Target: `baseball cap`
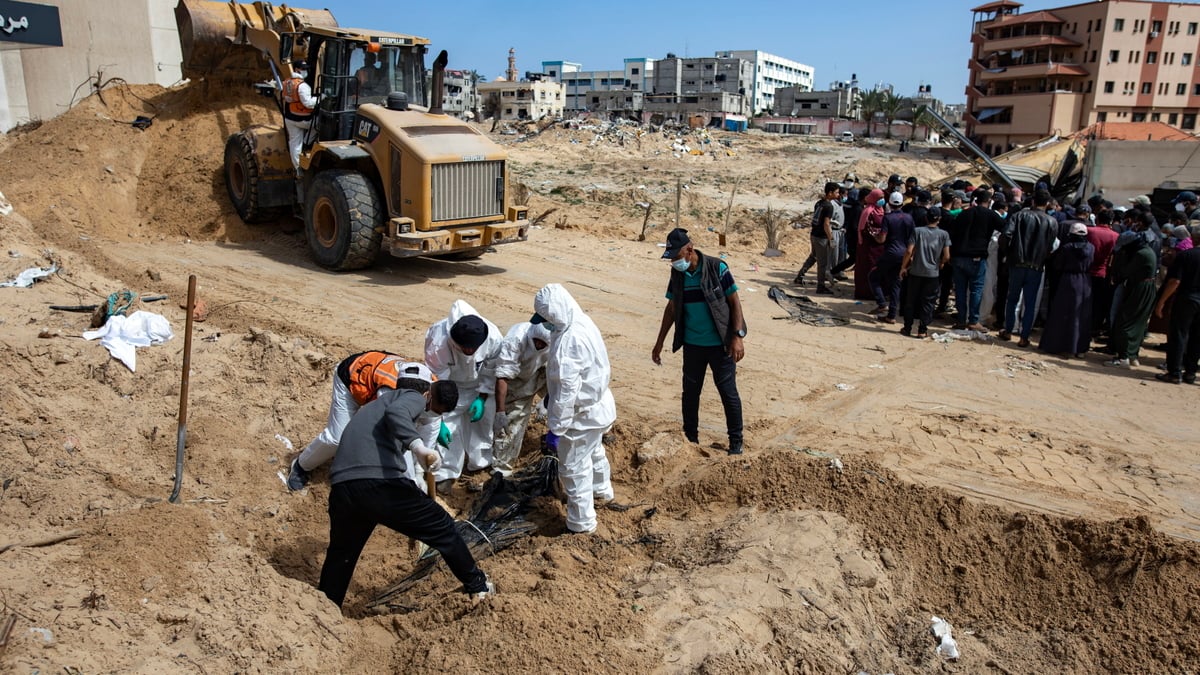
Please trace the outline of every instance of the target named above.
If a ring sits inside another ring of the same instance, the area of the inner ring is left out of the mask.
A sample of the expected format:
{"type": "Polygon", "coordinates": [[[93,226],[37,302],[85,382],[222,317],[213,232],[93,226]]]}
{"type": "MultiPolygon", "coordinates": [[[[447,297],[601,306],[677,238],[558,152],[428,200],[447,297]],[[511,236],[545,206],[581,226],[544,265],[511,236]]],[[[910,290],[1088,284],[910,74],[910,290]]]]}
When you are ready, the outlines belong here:
{"type": "Polygon", "coordinates": [[[666,249],[661,257],[664,259],[673,259],[679,254],[679,250],[691,241],[686,229],[680,228],[674,228],[668,235],[666,242],[666,249]]]}
{"type": "Polygon", "coordinates": [[[927,214],[927,219],[930,221],[934,221],[942,219],[943,214],[943,209],[939,206],[934,206],[929,208],[927,214]]]}
{"type": "Polygon", "coordinates": [[[1087,227],[1084,223],[1076,222],[1071,225],[1069,232],[1070,235],[1078,235],[1087,236],[1087,227]]]}
{"type": "Polygon", "coordinates": [[[462,348],[471,350],[478,349],[486,340],[488,336],[488,327],[480,316],[468,314],[463,316],[455,322],[450,331],[450,338],[462,348]]]}
{"type": "Polygon", "coordinates": [[[299,70],[308,71],[309,69],[307,62],[304,60],[301,59],[292,61],[292,66],[293,70],[299,70]]]}
{"type": "MultiPolygon", "coordinates": [[[[1132,203],[1144,206],[1150,206],[1150,198],[1146,195],[1140,195],[1131,198],[1130,197],[1128,201],[1132,203]]],[[[1176,199],[1179,200],[1178,196],[1176,199]]]]}
{"type": "Polygon", "coordinates": [[[1194,192],[1190,191],[1183,191],[1178,194],[1171,203],[1179,203],[1187,201],[1194,202],[1198,201],[1197,196],[1194,192]]]}
{"type": "Polygon", "coordinates": [[[901,183],[902,181],[901,177],[897,174],[891,174],[888,179],[888,183],[891,184],[901,183]]]}
{"type": "Polygon", "coordinates": [[[904,200],[904,195],[899,192],[893,192],[889,198],[889,204],[896,206],[902,205],[904,200]]]}

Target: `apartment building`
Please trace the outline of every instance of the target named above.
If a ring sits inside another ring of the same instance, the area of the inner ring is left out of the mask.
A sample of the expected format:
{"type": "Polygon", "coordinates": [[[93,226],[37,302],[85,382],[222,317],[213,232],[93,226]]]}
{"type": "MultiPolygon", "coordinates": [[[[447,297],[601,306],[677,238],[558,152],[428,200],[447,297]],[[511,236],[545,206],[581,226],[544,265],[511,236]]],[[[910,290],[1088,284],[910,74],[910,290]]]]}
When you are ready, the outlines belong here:
{"type": "Polygon", "coordinates": [[[776,89],[787,87],[793,87],[802,92],[814,90],[814,71],[812,67],[792,60],[758,50],[727,50],[716,52],[715,57],[725,59],[741,59],[750,63],[752,70],[752,83],[748,90],[751,113],[756,115],[768,111],[780,112],[775,104],[776,89]]]}
{"type": "MultiPolygon", "coordinates": [[[[443,82],[443,108],[446,113],[462,118],[468,117],[467,113],[475,114],[479,107],[476,76],[470,71],[448,69],[444,71],[443,82]]],[[[427,86],[432,84],[427,82],[427,86]]]]}
{"type": "Polygon", "coordinates": [[[967,107],[964,118],[968,133],[986,152],[996,154],[1052,134],[1068,134],[1099,122],[1161,122],[1195,134],[1200,103],[1200,75],[1196,72],[1200,53],[1200,4],[1131,0],[1100,0],[1022,14],[1022,4],[1011,0],[998,0],[973,8],[972,55],[968,64],[967,107]]]}
{"type": "Polygon", "coordinates": [[[564,88],[564,109],[568,114],[602,110],[607,108],[596,107],[601,97],[610,102],[620,100],[625,96],[602,96],[597,92],[646,92],[653,76],[655,59],[641,57],[624,59],[624,68],[617,70],[584,71],[580,63],[565,61],[542,61],[542,71],[550,79],[561,83],[564,88]]]}
{"type": "Polygon", "coordinates": [[[656,62],[650,94],[646,97],[647,111],[651,109],[650,103],[655,102],[655,112],[667,112],[674,109],[681,113],[702,112],[716,112],[750,115],[750,94],[753,84],[753,65],[748,61],[735,57],[680,58],[673,54],[668,54],[666,58],[656,62]]]}
{"type": "Polygon", "coordinates": [[[564,110],[564,102],[563,89],[560,83],[547,79],[530,79],[515,81],[504,79],[488,82],[482,82],[477,85],[477,90],[484,117],[496,116],[504,120],[537,120],[547,117],[562,117],[564,110]]]}

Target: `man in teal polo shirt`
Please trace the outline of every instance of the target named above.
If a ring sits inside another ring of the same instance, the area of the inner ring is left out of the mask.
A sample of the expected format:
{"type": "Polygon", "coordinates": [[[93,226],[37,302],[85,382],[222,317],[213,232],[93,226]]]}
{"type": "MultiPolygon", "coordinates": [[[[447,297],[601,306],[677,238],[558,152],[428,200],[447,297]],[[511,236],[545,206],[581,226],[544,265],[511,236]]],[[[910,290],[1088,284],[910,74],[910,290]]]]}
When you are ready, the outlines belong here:
{"type": "Polygon", "coordinates": [[[675,228],[668,236],[663,258],[671,261],[672,270],[666,295],[668,299],[657,340],[652,351],[652,360],[659,365],[666,335],[671,326],[675,327],[672,352],[683,348],[682,414],[684,434],[690,442],[698,442],[699,400],[706,372],[710,368],[724,408],[729,439],[728,454],[741,454],[743,447],[742,407],[736,384],[736,364],[744,355],[743,340],[746,334],[746,327],[736,285],[727,265],[719,259],[705,256],[694,247],[685,229],[675,228]]]}

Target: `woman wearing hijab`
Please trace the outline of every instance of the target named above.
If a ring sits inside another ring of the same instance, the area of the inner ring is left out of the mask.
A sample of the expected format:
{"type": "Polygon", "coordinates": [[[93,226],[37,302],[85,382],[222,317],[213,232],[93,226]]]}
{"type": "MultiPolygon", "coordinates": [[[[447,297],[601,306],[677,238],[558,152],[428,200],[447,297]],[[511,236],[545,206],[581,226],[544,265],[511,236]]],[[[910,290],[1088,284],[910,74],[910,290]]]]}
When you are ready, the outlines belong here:
{"type": "Polygon", "coordinates": [[[1046,353],[1082,356],[1089,350],[1091,327],[1091,285],[1088,273],[1094,254],[1094,246],[1087,241],[1087,228],[1081,221],[1070,225],[1066,243],[1061,246],[1050,263],[1059,278],[1047,312],[1046,323],[1038,349],[1046,353]]]}
{"type": "Polygon", "coordinates": [[[857,225],[858,243],[854,268],[854,299],[869,300],[875,297],[869,280],[870,274],[884,251],[884,243],[876,239],[873,233],[881,231],[884,212],[884,191],[878,188],[871,190],[863,200],[863,210],[857,225]]]}

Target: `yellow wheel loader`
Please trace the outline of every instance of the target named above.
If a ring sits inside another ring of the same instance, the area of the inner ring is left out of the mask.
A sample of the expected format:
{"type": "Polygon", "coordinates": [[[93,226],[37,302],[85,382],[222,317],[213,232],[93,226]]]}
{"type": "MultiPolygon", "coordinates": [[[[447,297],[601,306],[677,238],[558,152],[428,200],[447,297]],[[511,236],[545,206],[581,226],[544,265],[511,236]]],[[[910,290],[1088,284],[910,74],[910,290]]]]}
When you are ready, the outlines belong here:
{"type": "Polygon", "coordinates": [[[244,222],[268,222],[290,213],[303,217],[308,244],[317,263],[332,270],[351,270],[370,266],[382,250],[397,257],[442,256],[464,259],[480,256],[488,247],[527,240],[529,225],[527,206],[510,204],[506,151],[471,126],[442,112],[443,72],[448,58],[443,50],[434,63],[430,92],[426,92],[425,56],[430,41],[416,36],[339,27],[330,11],[302,9],[262,2],[244,3],[203,0],[180,0],[175,10],[182,50],[184,76],[214,86],[253,86],[276,101],[282,116],[285,108],[282,92],[296,62],[304,58],[309,64],[306,81],[317,100],[303,144],[297,168],[293,167],[287,144],[291,126],[253,126],[229,136],[224,152],[225,179],[230,199],[244,222]]]}

